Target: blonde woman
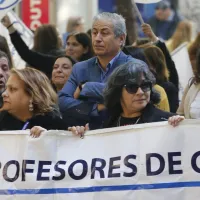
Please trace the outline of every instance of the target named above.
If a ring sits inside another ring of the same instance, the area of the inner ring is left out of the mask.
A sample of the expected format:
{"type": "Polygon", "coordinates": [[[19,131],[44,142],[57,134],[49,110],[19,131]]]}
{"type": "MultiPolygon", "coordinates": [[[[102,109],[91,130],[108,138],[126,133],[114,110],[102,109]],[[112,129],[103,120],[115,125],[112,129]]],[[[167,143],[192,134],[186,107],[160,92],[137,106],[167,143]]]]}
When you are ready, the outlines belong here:
{"type": "Polygon", "coordinates": [[[176,30],[172,36],[166,43],[167,47],[170,52],[174,51],[175,49],[185,42],[190,43],[192,39],[192,26],[190,22],[188,21],[183,21],[179,23],[176,29],[176,30]]]}
{"type": "Polygon", "coordinates": [[[0,130],[23,130],[32,128],[34,126],[41,126],[47,129],[66,129],[66,123],[64,123],[60,117],[59,112],[57,108],[57,96],[52,87],[49,80],[46,75],[39,71],[35,69],[26,67],[26,68],[21,70],[13,69],[10,72],[10,76],[6,84],[6,90],[2,93],[3,99],[3,104],[0,122],[0,130]]]}

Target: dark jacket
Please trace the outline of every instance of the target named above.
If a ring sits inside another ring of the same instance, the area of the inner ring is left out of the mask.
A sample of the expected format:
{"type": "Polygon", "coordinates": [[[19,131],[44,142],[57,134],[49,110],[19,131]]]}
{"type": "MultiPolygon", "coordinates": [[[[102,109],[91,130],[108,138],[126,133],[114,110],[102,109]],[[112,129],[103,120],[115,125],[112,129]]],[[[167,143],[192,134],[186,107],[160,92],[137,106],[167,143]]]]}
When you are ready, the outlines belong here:
{"type": "MultiPolygon", "coordinates": [[[[28,120],[26,121],[29,122],[28,125],[25,129],[30,129],[34,126],[40,126],[48,130],[58,129],[59,130],[67,130],[68,126],[56,113],[52,112],[51,112],[44,115],[39,115],[35,116],[28,120]]],[[[4,111],[0,113],[0,131],[22,130],[26,122],[21,121],[18,119],[9,114],[8,112],[4,111]]]]}
{"type": "Polygon", "coordinates": [[[21,58],[31,66],[36,69],[40,70],[43,72],[51,79],[52,72],[53,66],[56,60],[56,56],[52,56],[44,54],[43,54],[30,50],[23,40],[22,39],[17,31],[13,32],[15,33],[10,34],[11,40],[14,46],[21,58]]]}
{"type": "Polygon", "coordinates": [[[170,108],[170,112],[176,113],[177,110],[179,105],[179,95],[178,88],[172,83],[168,81],[165,82],[159,83],[158,84],[162,87],[163,87],[167,95],[169,103],[170,108]]]}
{"type": "Polygon", "coordinates": [[[156,45],[158,47],[161,49],[165,57],[168,70],[170,75],[169,77],[169,81],[174,84],[178,89],[179,87],[179,81],[178,72],[177,72],[175,64],[171,57],[171,56],[164,42],[162,42],[159,40],[156,45]]]}
{"type": "Polygon", "coordinates": [[[121,65],[130,61],[141,64],[146,65],[146,64],[139,60],[135,59],[130,56],[125,55],[123,52],[120,52],[119,56],[115,58],[115,59],[105,76],[102,76],[102,71],[96,62],[98,58],[94,57],[85,61],[77,63],[74,66],[71,74],[67,82],[63,88],[59,93],[59,107],[63,117],[66,121],[70,122],[71,125],[75,125],[79,126],[88,123],[90,124],[90,129],[97,129],[102,127],[102,121],[107,117],[107,113],[104,111],[98,112],[97,107],[98,103],[103,103],[103,90],[106,84],[107,80],[114,70],[121,65]],[[80,99],[74,99],[74,93],[81,82],[86,82],[80,94],[80,99]]]}
{"type": "Polygon", "coordinates": [[[153,16],[148,22],[152,28],[156,36],[160,37],[165,40],[167,40],[172,37],[173,34],[176,29],[176,28],[178,24],[182,19],[182,17],[176,12],[174,12],[174,16],[172,20],[170,21],[161,21],[156,18],[156,16],[153,16]]]}
{"type": "MultiPolygon", "coordinates": [[[[148,104],[143,111],[139,121],[138,124],[146,123],[159,122],[163,121],[167,121],[169,117],[176,115],[172,113],[163,111],[157,108],[153,105],[152,104],[148,104]]],[[[104,124],[104,128],[107,128],[116,127],[118,122],[119,116],[118,114],[117,116],[113,116],[104,124]]]]}

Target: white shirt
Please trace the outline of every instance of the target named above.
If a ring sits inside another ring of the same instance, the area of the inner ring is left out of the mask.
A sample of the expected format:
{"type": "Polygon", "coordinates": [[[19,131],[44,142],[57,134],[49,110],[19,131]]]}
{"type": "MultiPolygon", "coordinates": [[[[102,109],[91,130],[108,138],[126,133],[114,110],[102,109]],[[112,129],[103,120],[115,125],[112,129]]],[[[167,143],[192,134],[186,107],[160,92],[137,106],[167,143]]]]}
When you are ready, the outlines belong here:
{"type": "Polygon", "coordinates": [[[194,100],[190,106],[190,115],[192,119],[200,119],[200,91],[199,91],[196,96],[194,100]]]}

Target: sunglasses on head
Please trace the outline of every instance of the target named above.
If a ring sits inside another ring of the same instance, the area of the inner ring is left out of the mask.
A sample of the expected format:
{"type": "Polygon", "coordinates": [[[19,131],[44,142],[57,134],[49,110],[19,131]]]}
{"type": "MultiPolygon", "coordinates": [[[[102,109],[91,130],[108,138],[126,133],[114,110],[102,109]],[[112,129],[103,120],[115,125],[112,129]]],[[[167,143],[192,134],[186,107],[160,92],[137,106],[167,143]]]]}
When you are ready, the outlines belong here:
{"type": "Polygon", "coordinates": [[[152,87],[152,83],[150,82],[143,82],[143,83],[139,85],[135,84],[130,84],[124,85],[125,88],[128,93],[133,94],[137,93],[137,92],[140,87],[142,91],[145,92],[151,91],[152,87]]]}

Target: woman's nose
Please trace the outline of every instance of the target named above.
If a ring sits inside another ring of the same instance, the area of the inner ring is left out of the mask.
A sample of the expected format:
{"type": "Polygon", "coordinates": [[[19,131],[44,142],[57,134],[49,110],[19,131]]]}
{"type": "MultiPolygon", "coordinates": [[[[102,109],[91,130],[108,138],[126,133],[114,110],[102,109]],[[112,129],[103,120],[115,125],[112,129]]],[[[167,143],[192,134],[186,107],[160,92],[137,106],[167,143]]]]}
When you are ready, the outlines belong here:
{"type": "Polygon", "coordinates": [[[137,94],[144,94],[143,90],[139,87],[136,93],[137,94]]]}

